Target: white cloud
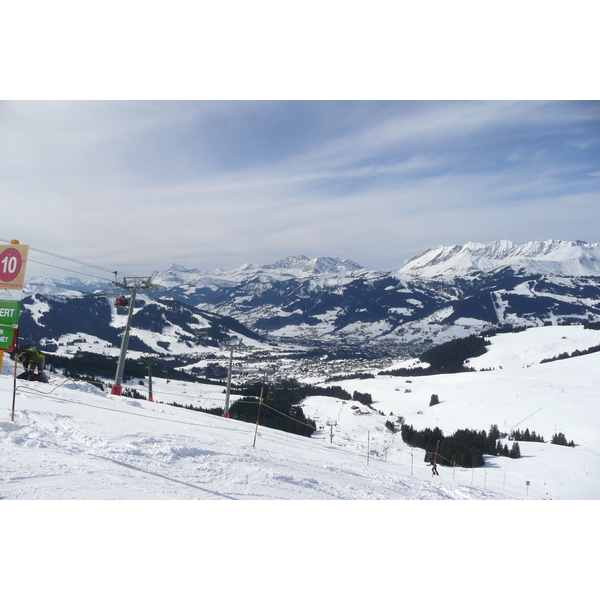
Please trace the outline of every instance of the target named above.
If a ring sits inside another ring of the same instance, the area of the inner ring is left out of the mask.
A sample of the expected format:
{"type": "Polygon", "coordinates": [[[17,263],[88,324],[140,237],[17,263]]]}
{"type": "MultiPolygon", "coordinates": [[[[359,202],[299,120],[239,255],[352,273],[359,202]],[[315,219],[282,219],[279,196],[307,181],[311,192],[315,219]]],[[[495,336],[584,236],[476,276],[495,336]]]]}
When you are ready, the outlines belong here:
{"type": "Polygon", "coordinates": [[[471,102],[391,104],[331,104],[244,103],[0,102],[0,194],[9,210],[0,235],[40,248],[142,276],[176,261],[190,268],[233,268],[245,262],[273,262],[289,254],[327,255],[353,259],[371,268],[392,269],[417,252],[444,244],[511,239],[516,242],[553,238],[594,240],[598,211],[590,198],[597,198],[593,168],[593,146],[569,141],[585,141],[587,131],[594,132],[593,107],[549,102],[471,102]]]}

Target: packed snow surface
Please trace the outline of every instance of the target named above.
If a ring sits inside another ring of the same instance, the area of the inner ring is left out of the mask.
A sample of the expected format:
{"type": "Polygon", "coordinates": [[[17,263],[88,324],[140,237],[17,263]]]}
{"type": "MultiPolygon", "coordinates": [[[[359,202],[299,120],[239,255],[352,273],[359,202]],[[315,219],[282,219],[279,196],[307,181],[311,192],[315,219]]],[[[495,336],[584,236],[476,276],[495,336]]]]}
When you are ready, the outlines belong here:
{"type": "Polygon", "coordinates": [[[232,598],[255,592],[265,599],[306,597],[306,587],[289,585],[291,567],[299,567],[306,586],[318,586],[318,597],[351,598],[368,594],[388,595],[393,584],[406,593],[442,593],[464,593],[467,587],[499,600],[518,590],[518,597],[586,597],[593,585],[595,554],[589,544],[600,533],[593,503],[535,502],[539,500],[598,500],[600,496],[599,353],[539,365],[539,360],[565,352],[567,341],[580,338],[579,350],[594,342],[581,327],[550,327],[494,337],[487,353],[471,362],[486,371],[409,379],[385,376],[339,382],[344,388],[373,394],[373,408],[333,398],[311,397],[302,402],[305,413],[315,419],[318,429],[311,439],[168,405],[173,401],[207,407],[224,405],[222,387],[155,379],[154,402],[112,396],[91,385],[52,375],[50,384],[16,381],[6,356],[0,383],[0,488],[4,541],[0,555],[6,574],[2,589],[9,598],[37,598],[56,592],[65,600],[78,599],[188,597],[205,590],[220,590],[232,598]],[[400,416],[417,428],[439,426],[447,434],[458,428],[529,428],[548,438],[561,430],[576,447],[521,442],[522,459],[486,457],[486,466],[476,469],[438,467],[440,477],[433,477],[420,449],[410,449],[384,425],[400,416]],[[489,588],[489,577],[499,571],[509,583],[489,588]],[[207,507],[192,500],[246,500],[207,507]],[[438,393],[441,403],[429,408],[430,394],[438,393]],[[476,500],[480,502],[430,502],[450,499],[476,500]],[[472,552],[487,540],[487,551],[472,552]],[[508,542],[512,550],[497,553],[508,542]]]}
{"type": "MultiPolygon", "coordinates": [[[[8,499],[300,499],[430,499],[501,498],[502,494],[450,482],[431,481],[426,477],[416,478],[400,473],[393,462],[373,459],[368,465],[366,453],[330,444],[324,435],[310,439],[260,427],[254,444],[255,425],[162,404],[107,395],[88,384],[52,380],[50,384],[19,382],[16,398],[15,421],[10,420],[12,378],[6,375],[1,380],[0,392],[5,399],[5,407],[0,425],[0,497],[8,499]]],[[[156,398],[167,384],[157,385],[156,398]]]]}
{"type": "MultiPolygon", "coordinates": [[[[537,365],[541,359],[575,346],[584,349],[598,340],[581,326],[540,328],[492,337],[488,353],[470,362],[486,371],[406,379],[387,376],[338,383],[349,391],[370,392],[374,401],[372,407],[328,397],[309,397],[302,402],[304,413],[317,422],[317,431],[309,438],[169,405],[173,402],[205,407],[224,406],[222,387],[154,379],[154,402],[113,396],[91,385],[52,375],[49,384],[16,380],[14,421],[12,415],[14,377],[6,356],[0,386],[4,407],[0,415],[0,497],[8,499],[439,499],[600,499],[600,422],[597,391],[600,387],[599,353],[537,365]],[[439,468],[440,476],[433,478],[420,449],[408,447],[384,425],[401,417],[416,428],[438,427],[447,435],[462,427],[488,430],[493,423],[503,432],[527,428],[544,436],[546,443],[520,442],[522,459],[486,456],[486,466],[477,469],[439,468]],[[561,432],[577,445],[570,447],[548,444],[555,432],[561,432]],[[429,399],[435,392],[441,403],[429,408],[429,399]]],[[[145,394],[145,386],[134,385],[145,394]]]]}

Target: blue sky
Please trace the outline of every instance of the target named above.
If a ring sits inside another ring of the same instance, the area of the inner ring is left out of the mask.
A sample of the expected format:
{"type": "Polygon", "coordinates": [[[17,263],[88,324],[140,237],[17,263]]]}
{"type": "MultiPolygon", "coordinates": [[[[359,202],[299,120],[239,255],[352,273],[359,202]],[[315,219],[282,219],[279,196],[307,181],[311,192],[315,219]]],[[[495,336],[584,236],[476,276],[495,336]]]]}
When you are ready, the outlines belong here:
{"type": "MultiPolygon", "coordinates": [[[[509,239],[517,243],[549,239],[599,241],[597,225],[600,221],[600,102],[590,101],[0,101],[0,196],[10,218],[4,218],[0,237],[20,239],[21,243],[140,276],[178,262],[188,268],[234,268],[246,262],[267,264],[289,255],[346,257],[372,269],[399,269],[405,260],[433,246],[509,239]]],[[[42,268],[31,265],[27,275],[34,275],[42,268]]]]}

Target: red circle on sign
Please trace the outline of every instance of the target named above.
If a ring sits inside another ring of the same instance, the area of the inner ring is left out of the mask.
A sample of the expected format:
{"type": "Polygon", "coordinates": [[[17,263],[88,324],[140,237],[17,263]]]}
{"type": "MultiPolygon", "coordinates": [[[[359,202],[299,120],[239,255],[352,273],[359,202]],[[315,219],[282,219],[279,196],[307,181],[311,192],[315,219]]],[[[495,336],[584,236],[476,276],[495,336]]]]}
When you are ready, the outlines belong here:
{"type": "Polygon", "coordinates": [[[20,274],[22,265],[22,258],[20,252],[14,248],[9,248],[0,253],[0,280],[3,281],[8,282],[13,280],[20,274]]]}

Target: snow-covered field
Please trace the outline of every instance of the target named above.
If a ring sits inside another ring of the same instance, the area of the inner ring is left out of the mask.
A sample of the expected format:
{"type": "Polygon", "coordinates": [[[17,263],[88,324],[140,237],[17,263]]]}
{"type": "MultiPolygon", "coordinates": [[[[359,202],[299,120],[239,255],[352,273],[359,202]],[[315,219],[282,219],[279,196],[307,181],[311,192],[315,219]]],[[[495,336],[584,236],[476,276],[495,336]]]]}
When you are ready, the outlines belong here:
{"type": "MultiPolygon", "coordinates": [[[[53,374],[49,384],[18,380],[15,392],[11,363],[6,358],[0,385],[4,408],[0,414],[0,497],[10,499],[414,499],[600,499],[600,415],[599,410],[600,370],[599,353],[543,364],[538,359],[598,344],[600,332],[574,327],[543,327],[494,337],[486,355],[470,360],[473,367],[493,370],[407,379],[387,376],[338,383],[347,390],[371,393],[374,402],[371,408],[355,402],[325,397],[309,397],[302,403],[305,414],[317,422],[318,429],[311,439],[168,405],[172,402],[202,407],[223,406],[223,388],[154,378],[154,403],[109,395],[86,383],[76,383],[53,374]],[[433,478],[420,449],[408,447],[384,425],[387,420],[395,422],[401,417],[417,429],[440,427],[448,436],[459,428],[488,429],[495,423],[501,432],[529,428],[549,441],[558,431],[577,444],[572,447],[520,441],[522,458],[486,457],[486,467],[471,469],[440,467],[440,477],[433,478]],[[429,400],[435,392],[441,403],[429,408],[429,400]],[[15,401],[14,422],[11,411],[13,396],[15,401]]],[[[134,385],[145,394],[146,387],[134,385]]]]}
{"type": "Polygon", "coordinates": [[[405,591],[465,591],[469,586],[496,599],[512,592],[524,597],[584,595],[591,581],[593,553],[588,548],[599,530],[593,502],[535,502],[539,500],[600,500],[600,424],[599,419],[600,355],[595,354],[539,365],[535,360],[560,353],[573,338],[596,344],[580,327],[549,327],[493,338],[487,354],[470,362],[479,369],[501,364],[503,369],[407,380],[388,377],[340,382],[348,390],[372,393],[374,410],[332,398],[314,397],[304,401],[305,414],[316,419],[319,429],[310,440],[259,426],[252,425],[170,406],[167,402],[192,403],[206,407],[222,403],[222,389],[154,379],[154,402],[111,396],[90,385],[54,377],[48,385],[17,380],[14,422],[11,418],[14,378],[6,356],[0,383],[0,497],[5,500],[41,500],[45,502],[0,502],[6,537],[1,556],[11,575],[8,588],[24,599],[60,589],[64,598],[76,598],[193,596],[211,586],[221,586],[224,595],[248,593],[256,586],[261,597],[301,597],[308,589],[289,582],[289,566],[297,565],[307,586],[318,585],[318,597],[353,597],[369,593],[388,593],[395,584],[405,591]],[[460,427],[488,429],[493,422],[503,431],[528,427],[548,439],[558,430],[577,443],[574,448],[521,442],[522,459],[486,457],[486,466],[475,470],[439,467],[440,476],[433,478],[420,450],[410,448],[385,428],[385,421],[400,416],[418,428],[438,426],[448,434],[460,427]],[[358,502],[374,500],[496,500],[492,503],[358,502]],[[247,502],[209,505],[192,502],[152,502],[148,500],[243,500],[247,502]],[[506,574],[506,584],[486,589],[492,569],[506,574]],[[254,580],[261,568],[271,573],[267,582],[254,580]],[[560,570],[543,571],[560,554],[560,570]],[[431,393],[438,393],[441,404],[428,407],[431,393]],[[100,502],[109,500],[147,501],[122,503],[100,502]],[[354,500],[349,503],[318,502],[327,500],[354,500]],[[110,576],[98,577],[98,565],[110,576]],[[38,577],[28,577],[35,563],[38,577]],[[89,502],[52,502],[69,499],[89,502]]]}
{"type": "Polygon", "coordinates": [[[260,427],[254,442],[255,425],[170,406],[159,401],[168,402],[211,404],[223,401],[203,390],[195,397],[192,384],[154,382],[156,403],[108,395],[89,385],[53,377],[50,384],[17,381],[15,419],[11,420],[13,378],[3,374],[0,386],[5,405],[0,426],[1,461],[0,466],[0,496],[9,499],[357,499],[422,499],[501,498],[503,494],[447,481],[431,481],[428,472],[415,477],[399,473],[396,463],[367,456],[353,447],[343,448],[333,444],[322,434],[310,439],[260,427]]]}

